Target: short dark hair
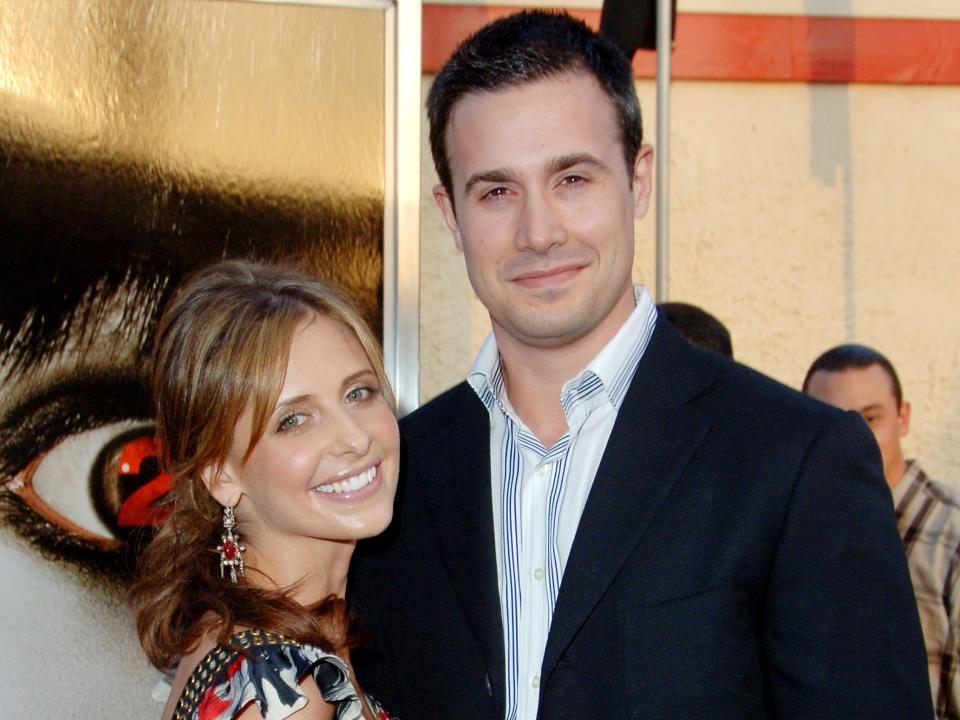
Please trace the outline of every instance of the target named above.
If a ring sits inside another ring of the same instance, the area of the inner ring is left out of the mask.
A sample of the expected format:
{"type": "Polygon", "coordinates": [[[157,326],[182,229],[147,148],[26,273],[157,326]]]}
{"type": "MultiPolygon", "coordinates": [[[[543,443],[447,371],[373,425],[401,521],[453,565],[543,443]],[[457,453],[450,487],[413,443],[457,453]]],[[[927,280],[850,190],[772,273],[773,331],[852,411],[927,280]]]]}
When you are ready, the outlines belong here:
{"type": "Polygon", "coordinates": [[[567,14],[542,10],[525,10],[490,23],[462,42],[435,78],[427,99],[431,152],[440,181],[453,201],[452,177],[445,143],[448,124],[453,107],[465,95],[479,91],[494,91],[554,77],[570,71],[586,71],[594,76],[613,104],[617,114],[628,175],[632,179],[633,167],[642,142],[642,122],[630,62],[618,47],[592,30],[583,22],[567,14]]]}
{"type": "Polygon", "coordinates": [[[852,343],[837,346],[825,352],[816,359],[807,372],[802,385],[803,392],[807,392],[812,377],[817,371],[840,372],[851,369],[866,368],[877,364],[884,369],[891,380],[895,399],[899,408],[902,402],[902,389],[897,373],[892,364],[883,354],[867,346],[852,343]]]}
{"type": "Polygon", "coordinates": [[[684,337],[692,343],[719,353],[729,358],[733,358],[732,341],[729,331],[723,323],[710,313],[695,305],[679,302],[665,302],[657,305],[658,309],[671,324],[677,328],[684,337]]]}

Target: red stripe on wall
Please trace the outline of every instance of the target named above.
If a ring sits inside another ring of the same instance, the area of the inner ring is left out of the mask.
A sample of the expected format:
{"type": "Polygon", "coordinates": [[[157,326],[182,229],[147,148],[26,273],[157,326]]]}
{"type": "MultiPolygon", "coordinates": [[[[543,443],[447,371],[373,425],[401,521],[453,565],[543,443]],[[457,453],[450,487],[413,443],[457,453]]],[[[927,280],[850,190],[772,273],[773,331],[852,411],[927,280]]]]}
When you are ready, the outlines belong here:
{"type": "MultiPolygon", "coordinates": [[[[677,19],[672,75],[675,79],[708,80],[941,84],[960,84],[960,21],[679,13],[677,19]]],[[[515,6],[423,5],[423,68],[425,73],[435,73],[462,39],[489,21],[519,10],[515,6]]],[[[646,78],[655,77],[655,52],[638,50],[633,62],[636,76],[646,78]]],[[[600,10],[572,10],[594,28],[599,26],[600,10]]]]}

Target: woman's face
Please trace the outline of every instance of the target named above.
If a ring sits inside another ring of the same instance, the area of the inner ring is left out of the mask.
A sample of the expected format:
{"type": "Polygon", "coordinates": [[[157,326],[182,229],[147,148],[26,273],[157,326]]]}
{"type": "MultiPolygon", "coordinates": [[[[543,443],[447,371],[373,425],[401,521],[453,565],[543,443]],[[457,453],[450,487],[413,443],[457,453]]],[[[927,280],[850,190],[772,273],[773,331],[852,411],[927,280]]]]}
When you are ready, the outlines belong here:
{"type": "Polygon", "coordinates": [[[284,384],[264,433],[245,463],[243,457],[249,443],[252,411],[249,407],[240,418],[224,470],[236,490],[242,493],[237,513],[245,540],[264,551],[273,542],[288,543],[296,537],[350,542],[381,533],[391,521],[398,474],[399,437],[396,419],[383,394],[380,383],[362,347],[347,327],[326,317],[313,316],[299,326],[293,336],[284,384]]]}

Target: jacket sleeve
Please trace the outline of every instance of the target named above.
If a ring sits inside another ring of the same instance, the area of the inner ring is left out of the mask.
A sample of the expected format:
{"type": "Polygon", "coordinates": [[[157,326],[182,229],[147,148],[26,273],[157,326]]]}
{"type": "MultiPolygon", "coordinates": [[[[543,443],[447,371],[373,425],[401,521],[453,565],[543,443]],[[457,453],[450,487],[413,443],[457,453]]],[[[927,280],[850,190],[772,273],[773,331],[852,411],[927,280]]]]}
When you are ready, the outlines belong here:
{"type": "Polygon", "coordinates": [[[873,436],[858,414],[839,414],[813,439],[797,476],[773,562],[767,594],[764,638],[771,697],[777,718],[811,718],[917,720],[933,718],[924,646],[903,547],[897,531],[890,492],[882,476],[878,451],[873,436]]]}

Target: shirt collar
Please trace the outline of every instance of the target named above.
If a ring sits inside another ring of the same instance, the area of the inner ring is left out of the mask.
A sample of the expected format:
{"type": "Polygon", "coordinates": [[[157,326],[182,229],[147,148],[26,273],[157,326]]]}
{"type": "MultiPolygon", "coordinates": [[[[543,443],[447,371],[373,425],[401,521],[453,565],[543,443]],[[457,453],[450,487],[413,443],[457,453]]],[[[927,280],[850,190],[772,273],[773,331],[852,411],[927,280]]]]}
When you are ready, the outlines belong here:
{"type": "MultiPolygon", "coordinates": [[[[570,398],[587,393],[600,391],[605,392],[610,403],[617,409],[621,404],[641,358],[649,342],[657,317],[657,310],[645,288],[640,285],[634,285],[635,308],[616,334],[579,374],[564,384],[560,397],[566,411],[570,398]]],[[[496,404],[502,409],[509,406],[501,371],[500,356],[492,330],[486,338],[467,376],[467,381],[489,411],[496,404]]]]}

